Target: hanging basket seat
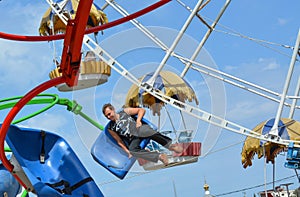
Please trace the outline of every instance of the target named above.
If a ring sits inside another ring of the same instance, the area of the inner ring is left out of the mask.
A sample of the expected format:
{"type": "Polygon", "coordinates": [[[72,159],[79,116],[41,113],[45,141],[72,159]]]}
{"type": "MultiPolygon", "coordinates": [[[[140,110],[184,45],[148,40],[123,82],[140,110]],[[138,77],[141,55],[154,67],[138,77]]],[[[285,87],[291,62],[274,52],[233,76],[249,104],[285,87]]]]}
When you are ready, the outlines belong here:
{"type": "Polygon", "coordinates": [[[161,162],[160,161],[156,163],[139,158],[138,157],[138,162],[140,166],[142,166],[144,170],[148,170],[147,171],[160,169],[170,167],[187,164],[197,162],[200,155],[201,149],[201,143],[199,142],[190,142],[186,143],[179,143],[178,145],[182,147],[184,151],[183,152],[179,154],[175,153],[172,153],[172,155],[168,155],[169,165],[166,166],[161,162]]]}
{"type": "MultiPolygon", "coordinates": [[[[77,90],[83,89],[99,85],[104,83],[108,81],[108,77],[110,76],[111,72],[111,67],[103,61],[99,60],[91,60],[87,60],[81,61],[79,77],[78,78],[78,82],[76,86],[72,87],[70,87],[66,84],[61,84],[57,86],[58,90],[63,92],[77,90]]],[[[49,75],[50,79],[56,78],[62,76],[62,74],[59,69],[60,68],[56,68],[50,72],[49,75]]]]}

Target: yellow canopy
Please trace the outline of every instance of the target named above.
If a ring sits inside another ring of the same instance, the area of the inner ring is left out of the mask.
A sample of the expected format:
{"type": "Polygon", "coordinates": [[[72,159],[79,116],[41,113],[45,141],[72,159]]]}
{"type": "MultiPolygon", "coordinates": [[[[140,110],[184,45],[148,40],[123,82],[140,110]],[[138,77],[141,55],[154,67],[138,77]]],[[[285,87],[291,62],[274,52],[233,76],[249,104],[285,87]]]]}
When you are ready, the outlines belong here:
{"type": "MultiPolygon", "coordinates": [[[[45,12],[40,24],[39,31],[40,35],[51,35],[59,33],[64,33],[66,29],[66,26],[52,10],[51,7],[45,12]],[[53,28],[52,26],[53,23],[53,28]]],[[[103,24],[108,22],[108,20],[106,14],[99,9],[97,8],[95,4],[93,4],[91,8],[89,17],[87,25],[87,28],[92,27],[98,26],[99,24],[103,24]]],[[[79,2],[79,0],[62,0],[57,2],[63,9],[63,14],[69,19],[74,19],[76,14],[79,2]]]]}
{"type": "MultiPolygon", "coordinates": [[[[256,153],[259,159],[264,156],[265,156],[267,162],[271,161],[273,164],[277,154],[283,151],[286,151],[286,147],[283,145],[278,144],[270,142],[263,143],[261,140],[255,138],[249,137],[247,137],[244,143],[243,150],[242,148],[241,158],[244,169],[245,168],[252,165],[252,159],[256,153]]],[[[292,140],[296,141],[300,140],[300,123],[297,121],[287,118],[281,118],[281,120],[283,124],[282,129],[286,129],[282,132],[287,132],[286,134],[290,140],[292,140]]],[[[262,134],[263,129],[268,121],[264,121],[255,127],[252,131],[262,134]]]]}
{"type": "MultiPolygon", "coordinates": [[[[155,82],[154,88],[157,85],[159,91],[167,96],[172,97],[182,102],[188,101],[190,102],[195,101],[198,106],[198,100],[194,91],[190,85],[186,81],[176,74],[170,71],[161,71],[155,82]]],[[[161,105],[156,105],[159,103],[164,104],[160,101],[155,98],[155,97],[148,93],[140,90],[138,86],[132,85],[129,90],[125,102],[125,106],[130,107],[136,107],[141,105],[145,107],[149,107],[153,111],[153,115],[160,114],[161,105]],[[141,98],[139,95],[140,92],[141,98]]],[[[139,81],[146,82],[154,73],[149,73],[139,78],[139,81]]]]}

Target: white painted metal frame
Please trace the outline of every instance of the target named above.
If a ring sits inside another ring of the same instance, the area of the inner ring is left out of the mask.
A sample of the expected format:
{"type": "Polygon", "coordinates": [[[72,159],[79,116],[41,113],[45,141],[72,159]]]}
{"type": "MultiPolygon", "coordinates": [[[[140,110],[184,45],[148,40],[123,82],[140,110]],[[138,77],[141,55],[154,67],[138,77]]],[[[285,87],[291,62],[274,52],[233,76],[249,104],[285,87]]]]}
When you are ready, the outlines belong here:
{"type": "MultiPolygon", "coordinates": [[[[179,101],[160,93],[156,90],[148,83],[141,84],[135,76],[131,74],[128,70],[119,63],[94,41],[85,35],[83,40],[83,44],[84,44],[100,58],[112,68],[121,75],[137,86],[146,91],[155,97],[170,105],[195,117],[206,122],[236,133],[248,136],[265,141],[269,141],[275,143],[286,145],[293,141],[278,138],[271,138],[252,131],[252,130],[230,121],[224,119],[193,106],[179,101]]],[[[173,51],[184,30],[185,30],[189,22],[187,22],[182,29],[177,38],[172,45],[171,49],[167,49],[167,53],[159,68],[156,70],[162,69],[163,65],[168,58],[171,54],[187,62],[198,65],[202,65],[189,59],[182,57],[178,55],[174,55],[173,51]]],[[[46,0],[58,16],[64,21],[63,15],[60,12],[61,9],[58,4],[52,2],[52,0],[46,0]]],[[[299,147],[299,141],[294,141],[295,145],[299,147]]],[[[201,3],[198,3],[195,8],[196,10],[201,3]]],[[[196,12],[193,12],[192,15],[196,15],[196,12]]],[[[231,76],[237,80],[238,78],[231,76]]],[[[192,18],[191,14],[189,18],[192,18]]],[[[267,89],[263,89],[269,92],[267,89]]],[[[221,74],[219,71],[217,73],[221,74]]]]}
{"type": "Polygon", "coordinates": [[[274,124],[269,134],[274,136],[277,137],[278,137],[278,126],[282,113],[284,105],[284,102],[286,98],[287,92],[289,88],[290,83],[292,76],[296,60],[299,51],[300,39],[300,31],[299,29],[298,33],[294,49],[289,68],[286,79],[283,91],[276,116],[275,119],[274,124]]]}
{"type": "MultiPolygon", "coordinates": [[[[182,72],[181,77],[183,77],[189,68],[190,68],[207,75],[218,79],[224,82],[228,83],[237,87],[253,93],[266,98],[275,102],[280,102],[280,99],[277,98],[281,96],[281,94],[268,89],[246,81],[223,72],[213,68],[194,61],[194,60],[198,54],[211,33],[214,29],[221,16],[222,16],[225,10],[228,6],[231,0],[227,0],[224,5],[216,19],[212,24],[203,38],[198,47],[190,59],[181,56],[177,54],[173,51],[170,55],[178,59],[186,65],[185,69],[182,72]],[[202,69],[198,68],[201,67],[202,69]]],[[[149,38],[160,47],[165,51],[170,50],[162,41],[149,30],[145,27],[138,21],[135,19],[130,22],[134,25],[149,38]]],[[[117,11],[124,17],[130,14],[123,8],[114,1],[112,0],[106,0],[107,4],[112,7],[117,11]]],[[[284,106],[291,106],[291,104],[284,102],[284,106]]],[[[295,98],[290,96],[285,97],[287,98],[295,100],[295,98]]],[[[300,106],[295,105],[294,108],[300,109],[300,106]]]]}

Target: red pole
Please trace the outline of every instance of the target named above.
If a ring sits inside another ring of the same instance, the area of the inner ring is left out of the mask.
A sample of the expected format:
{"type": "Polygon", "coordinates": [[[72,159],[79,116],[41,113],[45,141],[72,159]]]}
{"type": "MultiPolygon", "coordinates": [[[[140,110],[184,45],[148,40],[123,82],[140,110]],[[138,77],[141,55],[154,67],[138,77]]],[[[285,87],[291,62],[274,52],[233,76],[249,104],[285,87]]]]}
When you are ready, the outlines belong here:
{"type": "MultiPolygon", "coordinates": [[[[8,129],[12,122],[14,118],[21,109],[33,98],[40,93],[52,87],[60,84],[65,82],[65,78],[64,77],[60,77],[47,81],[33,89],[29,92],[21,99],[16,104],[10,111],[6,117],[4,121],[0,130],[0,159],[2,162],[5,168],[10,172],[12,172],[14,167],[8,160],[6,157],[4,149],[4,143],[8,129]]],[[[26,186],[15,173],[13,175],[19,182],[22,186],[26,188],[26,186]]]]}
{"type": "Polygon", "coordinates": [[[74,20],[68,20],[66,31],[66,35],[64,41],[64,45],[62,54],[62,58],[61,62],[60,67],[62,74],[66,79],[67,85],[71,87],[77,85],[79,71],[81,59],[81,51],[83,39],[86,28],[87,23],[93,0],[83,0],[85,1],[80,1],[78,7],[76,15],[74,20]]]}
{"type": "MultiPolygon", "coordinates": [[[[97,27],[90,28],[86,30],[85,29],[85,34],[88,34],[104,30],[126,22],[130,20],[134,19],[147,13],[154,10],[159,7],[171,1],[172,0],[160,0],[160,1],[149,6],[141,10],[127,16],[102,25],[97,27]]],[[[65,34],[52,35],[48,36],[28,36],[24,35],[10,34],[2,32],[0,32],[0,38],[17,41],[37,42],[48,41],[64,39],[65,35],[65,34]]]]}

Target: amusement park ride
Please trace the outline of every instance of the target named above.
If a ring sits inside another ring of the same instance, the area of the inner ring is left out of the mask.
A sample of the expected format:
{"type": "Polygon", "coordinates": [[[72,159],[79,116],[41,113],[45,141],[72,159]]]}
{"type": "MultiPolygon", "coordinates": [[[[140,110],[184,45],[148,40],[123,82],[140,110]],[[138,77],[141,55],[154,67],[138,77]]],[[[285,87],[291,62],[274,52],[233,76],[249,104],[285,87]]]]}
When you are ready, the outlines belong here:
{"type": "MultiPolygon", "coordinates": [[[[66,106],[68,110],[80,116],[102,131],[92,146],[91,154],[95,161],[120,179],[123,179],[136,161],[145,170],[154,170],[197,162],[201,151],[201,142],[193,142],[193,132],[186,124],[184,130],[173,128],[168,131],[162,131],[159,124],[155,125],[144,118],[142,123],[150,125],[166,135],[172,136],[173,141],[180,144],[184,149],[183,153],[177,154],[166,152],[169,156],[170,165],[164,166],[161,162],[155,163],[136,158],[129,158],[118,146],[105,127],[99,124],[81,111],[82,108],[79,103],[51,94],[40,94],[46,90],[54,86],[60,91],[74,91],[99,85],[108,82],[112,71],[117,72],[133,84],[127,95],[124,106],[139,107],[147,107],[155,114],[159,116],[161,108],[166,105],[171,106],[182,113],[188,114],[195,118],[226,130],[247,136],[243,149],[242,162],[244,167],[251,166],[253,155],[265,156],[267,160],[273,162],[278,152],[287,150],[287,159],[285,167],[298,170],[300,161],[300,147],[298,135],[292,135],[300,132],[300,123],[293,119],[294,110],[300,108],[297,103],[300,86],[299,80],[294,97],[287,94],[295,63],[299,54],[300,31],[297,38],[283,92],[280,94],[269,90],[197,62],[196,58],[201,50],[231,1],[226,0],[217,17],[211,25],[207,24],[198,13],[210,2],[199,0],[193,9],[183,5],[191,13],[172,44],[169,48],[156,36],[135,19],[173,1],[167,0],[161,0],[137,12],[130,14],[113,0],[107,0],[105,5],[101,8],[94,4],[92,0],[60,0],[56,2],[46,0],[50,7],[43,17],[39,31],[42,36],[27,36],[7,34],[0,32],[0,38],[19,41],[52,41],[63,40],[63,44],[61,58],[54,58],[56,68],[49,73],[50,80],[45,82],[31,90],[24,96],[0,100],[0,110],[11,108],[1,126],[0,139],[0,158],[2,162],[0,169],[0,176],[12,184],[8,187],[0,188],[0,195],[16,196],[21,185],[25,190],[24,197],[29,191],[39,196],[104,196],[66,140],[60,136],[47,131],[18,127],[17,124],[43,112],[57,104],[66,106]],[[213,77],[258,95],[279,103],[278,111],[275,117],[260,124],[252,130],[203,110],[198,107],[198,99],[193,89],[184,78],[186,74],[190,69],[213,77]],[[130,22],[166,52],[156,71],[136,77],[87,34],[96,33],[105,29],[125,23],[130,22]],[[174,52],[176,47],[195,16],[196,16],[209,28],[191,58],[186,58],[174,52]],[[37,112],[26,117],[16,120],[14,118],[24,106],[34,104],[48,104],[48,106],[37,112]],[[180,76],[170,71],[164,70],[166,63],[171,56],[178,59],[185,65],[180,76]],[[124,16],[109,23],[104,11],[108,5],[124,16]],[[290,117],[286,118],[281,117],[284,105],[290,107],[290,117]],[[285,101],[293,98],[292,105],[285,101]],[[82,51],[84,45],[88,50],[82,51]],[[188,104],[195,101],[196,105],[188,104]],[[261,149],[265,151],[262,155],[261,149]]],[[[140,146],[151,151],[166,151],[156,143],[145,139],[140,146]]]]}

